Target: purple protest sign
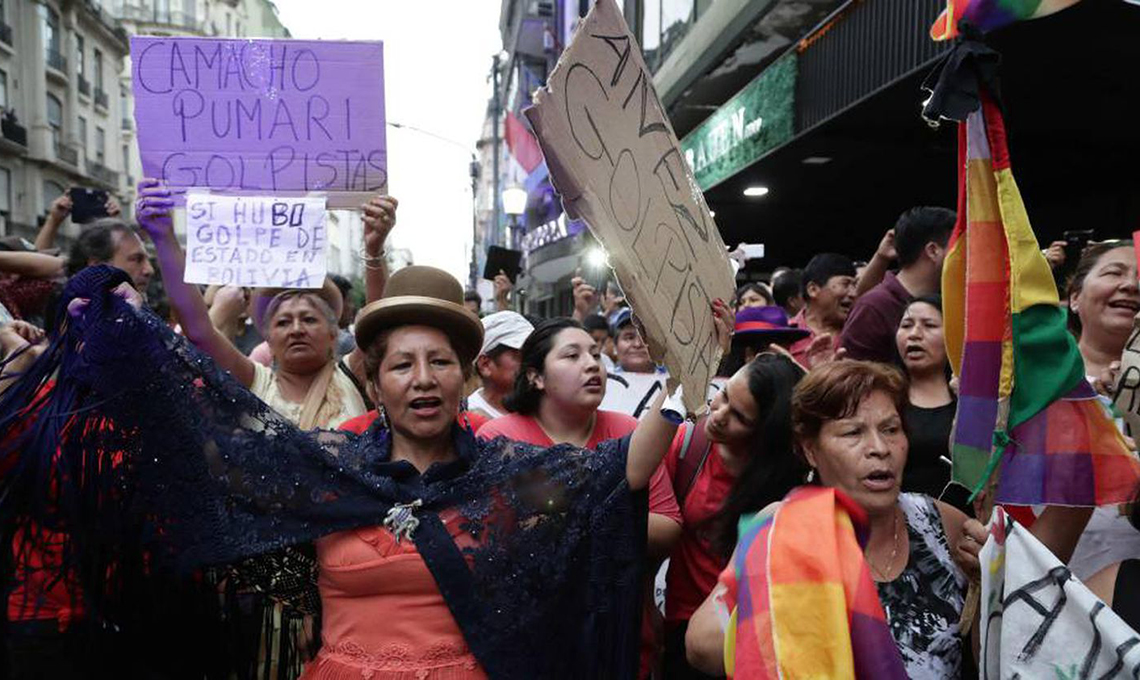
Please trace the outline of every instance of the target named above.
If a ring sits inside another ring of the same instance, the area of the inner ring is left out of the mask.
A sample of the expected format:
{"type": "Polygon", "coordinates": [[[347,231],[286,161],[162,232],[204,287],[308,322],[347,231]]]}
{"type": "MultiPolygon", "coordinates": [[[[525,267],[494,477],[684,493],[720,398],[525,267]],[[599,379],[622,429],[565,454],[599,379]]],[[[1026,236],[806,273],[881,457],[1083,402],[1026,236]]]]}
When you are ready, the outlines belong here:
{"type": "Polygon", "coordinates": [[[314,191],[329,192],[329,207],[358,206],[361,196],[386,190],[387,172],[382,42],[222,39],[133,36],[131,42],[135,118],[143,170],[147,176],[164,179],[181,200],[187,188],[267,195],[314,191]]]}

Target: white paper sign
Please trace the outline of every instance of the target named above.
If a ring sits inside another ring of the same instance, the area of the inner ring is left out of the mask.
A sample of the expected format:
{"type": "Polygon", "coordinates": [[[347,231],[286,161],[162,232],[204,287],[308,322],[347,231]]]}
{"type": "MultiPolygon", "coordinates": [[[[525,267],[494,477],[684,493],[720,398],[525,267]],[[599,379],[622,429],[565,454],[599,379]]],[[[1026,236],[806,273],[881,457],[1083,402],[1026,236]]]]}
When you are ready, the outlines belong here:
{"type": "MultiPolygon", "coordinates": [[[[650,412],[650,407],[659,392],[665,390],[668,377],[667,373],[626,373],[611,373],[607,375],[606,392],[599,409],[618,412],[640,419],[650,412]]],[[[710,402],[720,388],[719,381],[715,380],[708,386],[706,402],[710,402]]]]}
{"type": "Polygon", "coordinates": [[[1025,529],[1011,519],[998,506],[991,524],[991,535],[980,555],[982,570],[981,603],[981,677],[994,679],[1135,677],[1140,671],[1140,637],[1071,573],[1052,553],[1025,529]]]}
{"type": "Polygon", "coordinates": [[[283,197],[259,196],[229,196],[191,190],[187,195],[187,239],[185,277],[186,283],[233,285],[245,287],[320,288],[326,274],[327,259],[326,196],[283,197]]]}

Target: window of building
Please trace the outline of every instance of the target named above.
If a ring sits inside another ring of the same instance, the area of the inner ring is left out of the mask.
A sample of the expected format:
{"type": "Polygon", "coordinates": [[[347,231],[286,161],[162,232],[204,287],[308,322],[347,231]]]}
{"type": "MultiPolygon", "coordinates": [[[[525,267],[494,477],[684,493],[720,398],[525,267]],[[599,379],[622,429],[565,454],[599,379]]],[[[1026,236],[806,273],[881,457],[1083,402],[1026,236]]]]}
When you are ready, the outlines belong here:
{"type": "Polygon", "coordinates": [[[171,19],[170,12],[170,0],[155,0],[154,5],[155,17],[155,21],[161,23],[170,23],[171,19]]]}
{"type": "Polygon", "coordinates": [[[6,168],[0,167],[0,213],[7,215],[11,215],[11,172],[6,168]]]}
{"type": "Polygon", "coordinates": [[[122,172],[129,175],[130,169],[130,147],[124,143],[121,148],[122,172]]]}
{"type": "Polygon", "coordinates": [[[52,204],[56,199],[65,193],[64,187],[60,184],[51,180],[44,180],[42,186],[43,193],[42,202],[42,210],[45,214],[50,212],[52,204]]]}
{"type": "Polygon", "coordinates": [[[121,128],[125,130],[131,129],[131,108],[129,102],[129,96],[127,88],[121,86],[120,91],[120,113],[122,121],[121,128]]]}
{"type": "Polygon", "coordinates": [[[106,136],[104,128],[97,126],[95,130],[95,157],[98,163],[105,164],[106,136]]]}
{"type": "Polygon", "coordinates": [[[646,0],[643,4],[641,47],[647,64],[650,68],[654,68],[656,64],[656,55],[660,45],[661,13],[660,0],[646,0]]]}
{"type": "Polygon", "coordinates": [[[681,41],[698,19],[715,0],[644,0],[642,12],[642,47],[648,67],[655,70],[664,62],[668,55],[681,41]]]}
{"type": "Polygon", "coordinates": [[[0,108],[6,109],[8,106],[8,97],[7,74],[4,70],[0,70],[0,108]]]}
{"type": "Polygon", "coordinates": [[[93,55],[93,74],[94,86],[97,91],[103,91],[103,56],[100,50],[95,49],[93,55]]]}
{"type": "Polygon", "coordinates": [[[85,75],[85,41],[82,35],[75,33],[75,44],[76,74],[82,79],[85,75]]]}
{"type": "Polygon", "coordinates": [[[86,148],[88,141],[88,127],[86,118],[80,115],[77,119],[77,135],[80,146],[86,148]]]}
{"type": "Polygon", "coordinates": [[[60,41],[61,37],[60,26],[60,21],[58,13],[46,5],[40,4],[38,8],[41,20],[41,26],[43,33],[43,42],[49,65],[56,66],[53,60],[57,60],[61,55],[60,41]]]}
{"type": "Polygon", "coordinates": [[[57,148],[60,146],[63,127],[63,109],[62,104],[59,99],[48,92],[46,96],[46,101],[47,107],[46,111],[48,124],[51,131],[51,135],[53,146],[57,148]]]}

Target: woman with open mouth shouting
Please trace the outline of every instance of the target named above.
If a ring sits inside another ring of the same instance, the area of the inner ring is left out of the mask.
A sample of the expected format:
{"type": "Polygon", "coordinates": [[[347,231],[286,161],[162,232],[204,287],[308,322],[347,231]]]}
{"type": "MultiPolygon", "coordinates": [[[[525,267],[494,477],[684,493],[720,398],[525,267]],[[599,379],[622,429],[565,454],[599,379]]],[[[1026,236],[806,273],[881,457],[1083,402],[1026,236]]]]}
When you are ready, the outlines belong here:
{"type": "MultiPolygon", "coordinates": [[[[841,491],[866,512],[870,531],[863,552],[886,615],[888,627],[901,654],[907,676],[915,680],[939,680],[963,676],[963,639],[958,629],[968,580],[957,563],[969,563],[961,549],[969,540],[963,530],[967,517],[960,511],[929,496],[900,492],[909,444],[901,421],[907,401],[905,381],[896,369],[878,363],[846,360],[833,362],[812,370],[795,388],[792,401],[792,426],[797,447],[821,484],[841,491]]],[[[692,619],[688,644],[693,649],[723,649],[723,635],[713,603],[725,587],[719,584],[692,619]]],[[[723,659],[703,654],[712,665],[701,670],[723,673],[723,659]]]]}
{"type": "MultiPolygon", "coordinates": [[[[71,529],[60,553],[82,578],[90,615],[130,636],[137,599],[151,595],[123,581],[135,573],[183,575],[201,566],[237,566],[236,575],[289,606],[322,613],[322,648],[305,670],[306,680],[353,677],[393,680],[408,678],[635,678],[647,486],[676,432],[677,419],[656,407],[631,434],[588,451],[573,445],[535,446],[502,438],[483,442],[456,421],[466,375],[482,343],[482,324],[463,304],[462,285],[445,271],[411,266],[390,277],[382,297],[360,311],[354,332],[384,416],[364,433],[299,430],[132,298],[125,273],[100,265],[71,278],[61,302],[69,315],[46,352],[0,400],[0,525],[7,534],[34,523],[61,522],[71,529]],[[260,556],[315,544],[313,568],[292,561],[287,571],[255,567],[260,556]],[[18,418],[33,399],[49,414],[29,429],[18,418]],[[52,375],[58,375],[53,388],[40,391],[52,375]]],[[[163,582],[216,604],[222,594],[211,584],[188,578],[163,582]]],[[[218,672],[223,649],[198,647],[200,660],[218,672]]],[[[115,648],[92,646],[92,655],[132,648],[127,642],[115,648]]]]}

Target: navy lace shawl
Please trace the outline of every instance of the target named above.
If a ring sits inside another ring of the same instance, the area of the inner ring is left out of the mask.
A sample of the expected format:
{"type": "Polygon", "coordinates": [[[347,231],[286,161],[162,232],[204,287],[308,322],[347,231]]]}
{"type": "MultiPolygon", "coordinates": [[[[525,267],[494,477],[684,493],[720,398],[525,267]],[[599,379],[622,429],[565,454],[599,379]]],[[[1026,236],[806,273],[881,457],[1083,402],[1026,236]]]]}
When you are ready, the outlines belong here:
{"type": "Polygon", "coordinates": [[[84,578],[85,598],[101,617],[113,619],[122,590],[100,581],[134,549],[160,570],[185,574],[200,566],[233,564],[309,542],[338,530],[380,524],[393,504],[421,501],[414,540],[475,656],[491,678],[632,678],[636,677],[641,566],[646,526],[646,493],[631,493],[624,478],[628,439],[605,443],[593,452],[562,445],[547,449],[501,440],[480,443],[469,431],[455,427],[458,461],[435,465],[420,476],[407,462],[390,462],[387,432],[377,427],[360,436],[342,432],[301,433],[146,310],[136,311],[108,291],[126,277],[109,267],[93,267],[70,280],[62,304],[77,296],[92,299],[84,318],[68,320],[42,358],[3,396],[0,413],[0,515],[6,535],[22,522],[67,532],[69,564],[84,578]],[[460,516],[463,541],[454,540],[438,517],[445,510],[460,516]],[[42,389],[53,372],[58,375],[53,388],[42,389]]]}

